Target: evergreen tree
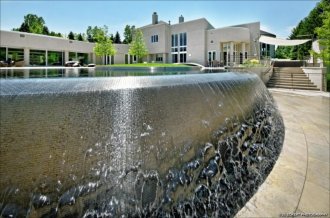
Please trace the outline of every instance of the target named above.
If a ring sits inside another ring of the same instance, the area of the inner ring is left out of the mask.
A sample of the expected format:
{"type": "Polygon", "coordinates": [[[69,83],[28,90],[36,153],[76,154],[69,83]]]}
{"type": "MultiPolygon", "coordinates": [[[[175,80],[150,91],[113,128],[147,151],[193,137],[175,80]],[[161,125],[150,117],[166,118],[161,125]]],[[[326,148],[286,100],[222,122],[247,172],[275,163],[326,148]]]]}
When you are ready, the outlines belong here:
{"type": "Polygon", "coordinates": [[[115,35],[114,40],[113,42],[117,44],[121,44],[122,43],[121,40],[119,32],[117,31],[115,35]]]}
{"type": "Polygon", "coordinates": [[[68,39],[73,40],[75,39],[75,36],[73,32],[71,30],[68,35],[68,39]]]}
{"type": "Polygon", "coordinates": [[[77,36],[77,40],[80,41],[84,41],[84,39],[81,33],[80,32],[77,36]]]}

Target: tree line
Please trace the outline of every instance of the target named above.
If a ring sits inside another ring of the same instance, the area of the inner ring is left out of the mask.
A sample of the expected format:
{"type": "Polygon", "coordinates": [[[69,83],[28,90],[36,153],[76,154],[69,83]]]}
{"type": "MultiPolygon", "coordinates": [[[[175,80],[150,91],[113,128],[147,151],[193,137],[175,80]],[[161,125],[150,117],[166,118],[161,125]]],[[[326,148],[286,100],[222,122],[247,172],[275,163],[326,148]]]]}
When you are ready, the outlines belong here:
{"type": "MultiPolygon", "coordinates": [[[[11,29],[14,31],[17,31],[31,33],[46,35],[58,37],[67,38],[71,40],[85,41],[92,42],[98,42],[98,34],[103,31],[103,28],[109,29],[107,26],[100,27],[96,26],[92,27],[93,26],[88,26],[86,33],[75,33],[71,31],[66,36],[61,33],[57,33],[49,30],[45,23],[44,19],[40,15],[40,17],[34,14],[28,14],[24,16],[24,20],[20,27],[11,29]]],[[[135,28],[135,26],[126,25],[124,31],[124,39],[122,40],[120,35],[117,30],[115,34],[110,34],[109,36],[113,43],[120,44],[128,44],[132,42],[132,39],[135,28]]]]}
{"type": "MultiPolygon", "coordinates": [[[[330,0],[321,0],[310,12],[308,16],[301,20],[296,27],[292,29],[289,39],[293,40],[294,39],[319,39],[321,44],[329,44],[330,28],[329,23],[328,25],[326,21],[330,19],[330,0]]],[[[296,46],[279,46],[276,51],[276,57],[278,58],[291,59],[295,60],[300,59],[304,59],[304,57],[309,56],[311,51],[312,40],[302,45],[296,46]]]]}
{"type": "MultiPolygon", "coordinates": [[[[86,33],[74,33],[70,31],[67,37],[68,39],[73,40],[86,41],[95,43],[94,51],[97,56],[112,56],[116,54],[116,50],[113,43],[118,44],[129,44],[129,54],[137,57],[138,62],[142,62],[142,58],[148,54],[148,51],[144,41],[144,39],[142,31],[135,28],[135,26],[126,25],[124,31],[124,38],[122,41],[118,30],[115,35],[108,33],[108,28],[105,24],[103,27],[93,26],[88,26],[86,33]]],[[[24,18],[23,22],[19,28],[13,28],[13,31],[17,31],[40,34],[66,38],[60,33],[50,32],[48,28],[45,24],[44,19],[34,14],[27,14],[24,18]]]]}

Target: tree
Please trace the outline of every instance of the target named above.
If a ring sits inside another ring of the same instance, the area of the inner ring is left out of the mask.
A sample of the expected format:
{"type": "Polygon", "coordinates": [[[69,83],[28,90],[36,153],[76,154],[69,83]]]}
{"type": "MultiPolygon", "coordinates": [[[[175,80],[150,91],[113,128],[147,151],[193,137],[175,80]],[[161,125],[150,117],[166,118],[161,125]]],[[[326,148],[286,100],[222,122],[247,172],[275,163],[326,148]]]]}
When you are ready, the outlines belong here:
{"type": "Polygon", "coordinates": [[[77,40],[80,41],[84,41],[84,38],[82,34],[80,32],[77,36],[77,40]]]}
{"type": "Polygon", "coordinates": [[[135,27],[134,25],[132,26],[126,25],[124,31],[124,38],[123,42],[124,44],[128,44],[132,42],[133,36],[135,31],[135,27]]]}
{"type": "Polygon", "coordinates": [[[330,63],[330,11],[328,11],[324,13],[323,18],[324,16],[323,25],[320,27],[316,28],[315,32],[318,34],[319,42],[322,48],[319,55],[318,56],[322,58],[325,64],[329,65],[330,63]]]}
{"type": "Polygon", "coordinates": [[[76,39],[75,38],[74,34],[71,30],[68,35],[68,39],[72,40],[76,39]]]}
{"type": "Polygon", "coordinates": [[[98,42],[100,40],[105,40],[101,37],[103,37],[108,34],[105,34],[104,35],[104,30],[106,33],[108,32],[108,28],[105,24],[103,27],[99,27],[95,26],[94,27],[88,26],[88,27],[86,31],[87,36],[87,40],[90,42],[98,42]]]}
{"type": "Polygon", "coordinates": [[[113,34],[110,34],[110,38],[112,42],[114,42],[114,38],[113,34]]]}
{"type": "MultiPolygon", "coordinates": [[[[324,19],[323,14],[328,11],[330,11],[330,0],[321,0],[315,7],[315,8],[311,10],[307,17],[300,21],[298,25],[294,28],[293,28],[291,33],[288,39],[300,39],[304,38],[311,39],[317,37],[318,33],[314,31],[319,27],[321,27],[324,19]]],[[[309,50],[310,52],[312,42],[311,41],[302,45],[289,47],[278,47],[276,51],[276,57],[281,58],[299,59],[309,55],[309,50]]]]}
{"type": "Polygon", "coordinates": [[[35,33],[39,34],[43,34],[43,31],[45,26],[45,22],[43,18],[38,16],[34,14],[26,14],[28,15],[24,16],[24,22],[22,23],[20,28],[16,29],[13,30],[15,30],[23,32],[35,33]]]}
{"type": "Polygon", "coordinates": [[[94,51],[97,56],[112,56],[116,54],[116,50],[112,43],[112,41],[108,35],[108,30],[107,26],[102,27],[104,28],[99,28],[96,35],[95,36],[95,40],[97,41],[95,44],[94,51]]]}
{"type": "Polygon", "coordinates": [[[121,44],[122,43],[121,40],[119,32],[117,31],[115,35],[114,40],[113,42],[117,44],[121,44]]]}
{"type": "Polygon", "coordinates": [[[129,54],[137,56],[139,62],[142,62],[142,58],[148,54],[148,51],[146,46],[145,43],[142,31],[138,29],[137,31],[136,29],[134,36],[133,35],[133,40],[130,45],[129,48],[129,54]]]}
{"type": "Polygon", "coordinates": [[[46,26],[43,27],[43,32],[41,32],[45,35],[49,35],[50,34],[49,31],[48,27],[46,26]]]}

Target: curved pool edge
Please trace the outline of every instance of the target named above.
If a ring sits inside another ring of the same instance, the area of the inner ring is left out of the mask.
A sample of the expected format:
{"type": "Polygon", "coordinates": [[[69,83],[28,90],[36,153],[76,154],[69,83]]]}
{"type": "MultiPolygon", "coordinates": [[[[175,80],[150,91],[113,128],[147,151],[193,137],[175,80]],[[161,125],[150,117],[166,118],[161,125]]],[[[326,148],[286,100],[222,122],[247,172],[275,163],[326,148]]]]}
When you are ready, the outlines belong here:
{"type": "MultiPolygon", "coordinates": [[[[153,199],[145,200],[137,195],[137,205],[142,204],[142,214],[147,215],[150,207],[151,212],[158,214],[166,213],[165,208],[171,205],[171,199],[177,199],[176,204],[166,209],[177,211],[176,213],[185,213],[186,207],[191,208],[194,204],[196,215],[202,215],[214,210],[214,205],[209,203],[211,198],[214,204],[217,198],[228,199],[228,204],[218,206],[222,209],[211,214],[229,215],[242,206],[248,196],[252,195],[256,186],[263,181],[263,173],[268,173],[277,157],[278,149],[281,149],[281,117],[277,117],[277,110],[273,106],[266,89],[257,76],[253,75],[232,74],[231,80],[224,75],[216,75],[184,76],[187,80],[179,82],[175,85],[170,85],[173,80],[168,80],[168,85],[156,86],[154,82],[133,92],[124,83],[129,79],[81,79],[77,86],[72,86],[77,79],[66,80],[65,84],[54,84],[57,80],[53,80],[49,83],[33,83],[40,80],[26,80],[21,83],[14,80],[7,80],[7,92],[2,92],[3,96],[8,96],[8,104],[22,106],[17,108],[16,113],[27,111],[24,106],[31,109],[24,114],[33,114],[37,120],[39,114],[47,118],[39,124],[47,123],[43,127],[51,126],[52,119],[47,112],[61,119],[65,118],[65,124],[57,121],[59,137],[55,134],[51,134],[44,142],[49,138],[56,142],[53,146],[61,148],[67,142],[78,145],[76,140],[93,142],[85,145],[86,149],[81,150],[84,160],[83,165],[95,162],[92,157],[99,155],[102,150],[98,150],[104,144],[98,142],[95,137],[105,137],[104,128],[120,136],[114,135],[114,145],[120,145],[119,139],[132,140],[127,136],[136,130],[139,134],[141,142],[153,145],[156,141],[145,140],[157,131],[163,137],[162,127],[169,136],[183,130],[179,124],[185,124],[198,114],[199,117],[190,128],[199,130],[183,133],[188,136],[197,134],[215,134],[215,139],[204,139],[200,141],[195,141],[188,138],[174,146],[177,152],[167,157],[164,150],[159,153],[161,160],[168,160],[171,165],[165,166],[147,150],[143,156],[149,160],[144,170],[138,163],[136,168],[123,168],[124,172],[123,176],[119,175],[118,179],[126,184],[132,182],[130,177],[132,173],[141,172],[136,177],[142,177],[143,186],[141,191],[144,195],[144,184],[168,184],[170,187],[157,186],[156,190],[147,190],[146,194],[155,192],[153,199]],[[84,81],[94,81],[95,88],[101,80],[108,81],[123,81],[116,89],[109,89],[108,84],[104,84],[104,89],[89,89],[89,85],[84,81]],[[161,111],[176,111],[179,115],[173,115],[170,123],[156,121],[161,116],[170,115],[161,111]],[[94,136],[88,136],[90,130],[96,129],[89,123],[96,119],[97,130],[103,130],[94,136]],[[83,137],[71,131],[67,132],[73,124],[78,124],[83,137]],[[212,123],[221,114],[224,116],[216,129],[212,123]],[[179,193],[183,194],[187,188],[191,192],[187,199],[181,198],[179,193]],[[30,84],[30,91],[22,92],[22,83],[30,84]],[[186,120],[182,119],[181,115],[188,117],[187,112],[195,111],[192,117],[186,120]],[[66,116],[69,110],[79,113],[72,118],[66,116]],[[109,97],[118,104],[112,110],[109,97]],[[242,180],[250,183],[246,186],[240,187],[242,180]],[[114,120],[109,119],[106,114],[116,115],[114,120]],[[117,127],[112,130],[107,127],[108,123],[117,127]],[[137,130],[131,129],[129,125],[135,126],[140,123],[137,130]],[[140,112],[145,111],[148,115],[146,120],[140,112]],[[168,102],[172,102],[174,107],[165,107],[168,102]],[[79,115],[88,118],[85,124],[79,115]],[[164,210],[154,206],[158,204],[163,205],[164,210]],[[49,92],[49,84],[53,85],[54,90],[49,92]],[[92,109],[93,113],[82,113],[92,109]],[[164,193],[164,200],[158,193],[164,193]],[[225,80],[214,81],[218,77],[225,80]],[[205,118],[205,113],[213,115],[205,118]],[[133,118],[125,121],[126,116],[133,118]],[[260,168],[253,169],[258,163],[260,168]],[[35,97],[30,94],[42,94],[35,97]],[[77,110],[78,103],[82,111],[77,110]],[[165,127],[171,127],[172,133],[165,127]],[[207,211],[200,211],[207,206],[207,211]],[[139,104],[133,108],[134,102],[139,104]],[[272,151],[273,142],[276,147],[272,151]],[[50,106],[44,106],[47,101],[50,106]],[[52,113],[51,108],[57,109],[52,113]],[[219,197],[218,192],[224,194],[219,197]],[[153,106],[157,101],[159,105],[153,106]],[[215,112],[216,107],[220,113],[215,112]],[[61,99],[61,94],[66,100],[61,99]],[[173,157],[179,158],[172,161],[173,157]],[[135,108],[141,110],[129,110],[135,108]],[[86,124],[90,125],[86,130],[86,124]],[[245,170],[239,169],[243,166],[245,170]]],[[[62,215],[65,215],[65,208],[72,204],[71,197],[80,201],[84,199],[85,192],[93,194],[99,183],[83,189],[84,193],[77,193],[82,184],[74,180],[77,187],[61,190],[58,204],[62,209],[62,215]]],[[[135,149],[127,145],[123,151],[113,148],[120,155],[135,149]]],[[[32,140],[38,132],[48,128],[32,128],[32,140]]],[[[107,195],[99,193],[100,199],[109,200],[107,195]]],[[[172,148],[177,141],[170,140],[168,146],[172,148]]],[[[23,116],[17,120],[24,123],[27,117],[23,116]]],[[[54,157],[61,159],[59,150],[53,150],[58,152],[54,157]]],[[[106,192],[108,184],[99,189],[106,192]]],[[[121,194],[114,191],[114,195],[120,198],[121,194]]],[[[61,163],[56,160],[52,160],[51,164],[61,163]]],[[[117,162],[108,162],[116,167],[117,162]]],[[[179,76],[170,76],[166,78],[179,78],[179,76]]],[[[6,109],[7,115],[11,115],[10,110],[6,109]]],[[[160,78],[150,79],[146,80],[156,81],[160,78]]],[[[32,118],[26,123],[34,123],[32,118]]],[[[127,205],[133,215],[134,210],[127,205]]],[[[117,210],[118,205],[111,209],[117,210]]],[[[119,157],[113,160],[121,161],[119,157]]],[[[87,211],[95,214],[97,211],[87,211]]],[[[4,142],[11,142],[10,138],[4,142]]],[[[131,194],[132,190],[125,190],[131,194]]],[[[133,81],[144,80],[141,78],[133,81]]],[[[128,162],[129,167],[133,162],[128,162]]],[[[29,130],[25,136],[29,136],[29,130]]],[[[53,154],[49,153],[51,159],[53,154]]],[[[63,169],[59,168],[58,173],[63,169]]]]}

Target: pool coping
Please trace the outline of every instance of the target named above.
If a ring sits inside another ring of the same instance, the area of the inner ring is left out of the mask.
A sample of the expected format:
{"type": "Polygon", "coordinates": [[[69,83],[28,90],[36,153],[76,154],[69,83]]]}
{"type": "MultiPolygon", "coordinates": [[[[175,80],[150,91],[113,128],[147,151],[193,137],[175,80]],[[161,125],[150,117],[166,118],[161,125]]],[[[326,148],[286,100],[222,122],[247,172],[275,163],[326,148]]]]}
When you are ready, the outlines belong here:
{"type": "MultiPolygon", "coordinates": [[[[299,118],[300,114],[308,113],[314,116],[317,111],[310,111],[303,107],[296,113],[290,110],[299,110],[298,106],[288,104],[283,107],[283,102],[277,105],[283,117],[285,126],[285,139],[281,153],[273,169],[264,182],[259,188],[257,192],[235,216],[236,218],[241,217],[297,217],[312,216],[329,216],[329,155],[320,162],[320,152],[315,155],[315,150],[321,147],[325,152],[329,154],[329,138],[327,138],[319,132],[320,128],[317,122],[310,122],[306,114],[306,120],[299,118]],[[319,169],[327,174],[316,177],[315,169],[319,169]]],[[[330,101],[329,96],[330,93],[309,91],[274,89],[269,91],[276,96],[273,98],[280,100],[281,96],[285,96],[291,98],[319,98],[323,101],[330,101]]],[[[329,132],[329,126],[324,130],[329,132]]],[[[329,111],[329,108],[324,109],[329,111]]]]}

